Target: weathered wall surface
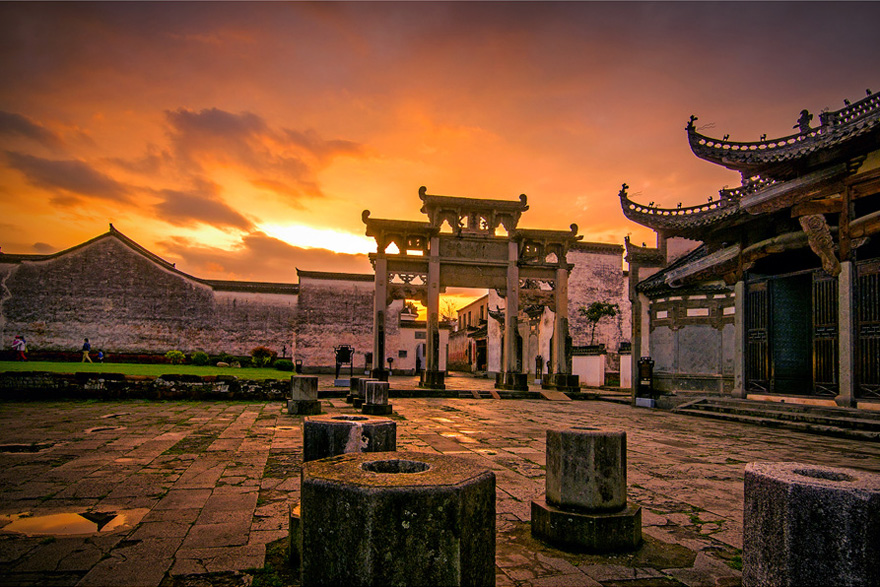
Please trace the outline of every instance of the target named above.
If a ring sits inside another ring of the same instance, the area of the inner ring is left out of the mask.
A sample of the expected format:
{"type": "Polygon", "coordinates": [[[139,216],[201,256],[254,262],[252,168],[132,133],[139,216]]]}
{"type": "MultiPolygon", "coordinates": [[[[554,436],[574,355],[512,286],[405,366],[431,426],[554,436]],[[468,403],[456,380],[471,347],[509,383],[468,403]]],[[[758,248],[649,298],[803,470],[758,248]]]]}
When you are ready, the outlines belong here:
{"type": "Polygon", "coordinates": [[[100,348],[112,353],[163,353],[171,349],[247,355],[254,346],[264,345],[280,352],[284,346],[291,347],[293,313],[296,305],[296,295],[278,296],[245,292],[215,292],[211,287],[156,263],[109,235],[50,259],[5,265],[0,311],[3,344],[19,333],[25,336],[31,349],[78,350],[87,336],[95,351],[100,348]]]}
{"type": "Polygon", "coordinates": [[[582,307],[586,308],[593,302],[613,303],[618,305],[620,312],[615,318],[604,318],[596,328],[594,344],[605,344],[608,352],[609,369],[615,372],[618,368],[616,352],[621,341],[629,341],[631,329],[631,310],[627,285],[622,268],[623,246],[594,243],[578,243],[568,252],[567,261],[575,265],[569,276],[569,329],[573,345],[578,346],[591,344],[591,324],[577,312],[582,307]]]}
{"type": "MultiPolygon", "coordinates": [[[[295,346],[294,359],[302,360],[305,369],[324,369],[335,366],[335,346],[348,345],[355,347],[354,369],[363,369],[365,362],[365,353],[373,353],[373,313],[374,283],[370,275],[357,280],[344,276],[335,279],[331,274],[324,278],[317,278],[301,274],[299,299],[294,326],[295,334],[295,346]]],[[[386,356],[397,360],[400,347],[399,316],[403,308],[403,300],[395,300],[386,310],[385,330],[386,334],[386,356]]]]}
{"type": "Polygon", "coordinates": [[[655,388],[662,391],[685,390],[719,394],[728,393],[732,387],[734,354],[733,293],[723,293],[714,295],[686,295],[661,298],[652,301],[651,307],[650,356],[655,361],[654,370],[655,388]]]}

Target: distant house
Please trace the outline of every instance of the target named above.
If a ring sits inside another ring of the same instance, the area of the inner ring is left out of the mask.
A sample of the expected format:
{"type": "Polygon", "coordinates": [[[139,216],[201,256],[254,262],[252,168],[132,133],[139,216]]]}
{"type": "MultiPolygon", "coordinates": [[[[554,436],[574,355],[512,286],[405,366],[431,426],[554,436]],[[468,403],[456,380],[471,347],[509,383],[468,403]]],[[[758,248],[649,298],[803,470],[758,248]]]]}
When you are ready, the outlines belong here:
{"type": "Polygon", "coordinates": [[[628,199],[626,184],[620,192],[620,203],[627,218],[657,231],[657,248],[626,243],[633,316],[632,327],[633,357],[648,356],[654,361],[654,383],[659,390],[719,394],[762,400],[880,409],[880,139],[880,94],[875,93],[842,109],[819,114],[819,126],[810,127],[810,113],[802,112],[794,135],[749,143],[710,138],[697,132],[693,116],[686,129],[690,146],[697,157],[742,173],[742,186],[724,190],[703,205],[672,209],[641,205],[628,199]]]}

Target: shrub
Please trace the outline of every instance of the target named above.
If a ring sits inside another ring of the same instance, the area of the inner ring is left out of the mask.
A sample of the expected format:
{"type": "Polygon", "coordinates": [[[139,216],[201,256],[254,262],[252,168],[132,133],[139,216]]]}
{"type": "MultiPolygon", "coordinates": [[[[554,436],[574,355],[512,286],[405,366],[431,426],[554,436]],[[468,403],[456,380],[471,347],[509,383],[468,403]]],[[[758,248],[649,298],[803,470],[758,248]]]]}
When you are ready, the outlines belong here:
{"type": "Polygon", "coordinates": [[[171,350],[165,353],[165,358],[172,364],[182,364],[186,358],[184,353],[178,350],[171,350]]]}
{"type": "Polygon", "coordinates": [[[236,357],[233,356],[225,352],[221,352],[217,357],[217,361],[226,363],[231,365],[232,363],[236,361],[236,357]]]}
{"type": "Polygon", "coordinates": [[[274,362],[273,366],[277,369],[283,371],[292,371],[294,367],[293,361],[286,359],[279,359],[274,362]]]}
{"type": "Polygon", "coordinates": [[[191,362],[193,365],[204,366],[209,364],[210,360],[208,354],[202,351],[197,351],[192,354],[191,358],[191,362]]]}
{"type": "Polygon", "coordinates": [[[272,363],[277,356],[276,352],[264,346],[259,346],[252,349],[251,353],[253,365],[256,367],[264,367],[272,363]]]}

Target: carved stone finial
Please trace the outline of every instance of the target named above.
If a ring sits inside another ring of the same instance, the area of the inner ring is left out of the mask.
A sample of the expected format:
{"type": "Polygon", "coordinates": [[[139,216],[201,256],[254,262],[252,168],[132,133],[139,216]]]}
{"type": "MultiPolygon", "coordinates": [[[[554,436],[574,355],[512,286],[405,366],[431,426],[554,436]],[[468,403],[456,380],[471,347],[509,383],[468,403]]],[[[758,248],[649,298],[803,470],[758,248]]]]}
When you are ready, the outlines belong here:
{"type": "Polygon", "coordinates": [[[370,216],[370,211],[368,210],[363,210],[362,215],[362,221],[366,224],[368,219],[370,216]]]}
{"type": "Polygon", "coordinates": [[[619,197],[624,199],[627,195],[627,189],[630,187],[625,183],[623,183],[619,192],[619,197]]]}
{"type": "Polygon", "coordinates": [[[576,223],[572,223],[570,226],[571,231],[573,235],[577,235],[578,230],[578,226],[576,223]]]}
{"type": "Polygon", "coordinates": [[[520,194],[519,198],[521,203],[527,208],[527,198],[526,194],[520,194]]]}
{"type": "Polygon", "coordinates": [[[810,123],[813,119],[813,115],[809,113],[810,112],[804,108],[801,112],[796,124],[791,128],[798,128],[800,133],[805,133],[811,131],[810,123]]]}
{"type": "Polygon", "coordinates": [[[689,130],[694,130],[695,126],[694,124],[697,119],[698,121],[698,117],[694,115],[691,115],[689,119],[688,124],[686,128],[686,130],[691,131],[689,130]]]}
{"type": "Polygon", "coordinates": [[[426,190],[427,190],[426,186],[421,186],[419,189],[419,196],[422,201],[424,201],[426,197],[426,190]]]}
{"type": "Polygon", "coordinates": [[[762,141],[762,142],[766,140],[767,134],[765,133],[761,135],[759,140],[762,141]]]}

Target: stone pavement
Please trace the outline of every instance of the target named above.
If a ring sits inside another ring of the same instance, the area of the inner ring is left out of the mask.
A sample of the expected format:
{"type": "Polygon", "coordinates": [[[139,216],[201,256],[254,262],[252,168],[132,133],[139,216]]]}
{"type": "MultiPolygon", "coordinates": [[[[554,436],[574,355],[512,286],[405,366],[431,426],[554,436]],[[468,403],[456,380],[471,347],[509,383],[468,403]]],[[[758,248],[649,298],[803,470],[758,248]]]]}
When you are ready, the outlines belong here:
{"type": "MultiPolygon", "coordinates": [[[[302,418],[286,415],[280,403],[254,402],[69,401],[0,404],[0,585],[142,585],[146,586],[245,585],[297,583],[293,574],[279,566],[279,551],[287,532],[289,502],[298,500],[302,451],[302,418]],[[49,523],[65,521],[63,513],[88,525],[71,536],[49,523]],[[46,534],[27,535],[26,523],[41,524],[46,534]]],[[[880,471],[880,444],[697,418],[605,402],[437,398],[393,400],[400,449],[454,454],[494,470],[497,480],[497,542],[496,573],[498,585],[590,585],[617,586],[738,585],[742,534],[743,472],[746,462],[787,460],[880,471]],[[608,426],[627,431],[629,499],[643,506],[644,545],[634,553],[606,556],[565,553],[532,539],[529,528],[530,500],[544,492],[545,429],[575,425],[608,426]]],[[[326,413],[353,413],[353,407],[336,398],[322,401],[326,413]]]]}

